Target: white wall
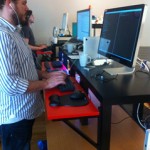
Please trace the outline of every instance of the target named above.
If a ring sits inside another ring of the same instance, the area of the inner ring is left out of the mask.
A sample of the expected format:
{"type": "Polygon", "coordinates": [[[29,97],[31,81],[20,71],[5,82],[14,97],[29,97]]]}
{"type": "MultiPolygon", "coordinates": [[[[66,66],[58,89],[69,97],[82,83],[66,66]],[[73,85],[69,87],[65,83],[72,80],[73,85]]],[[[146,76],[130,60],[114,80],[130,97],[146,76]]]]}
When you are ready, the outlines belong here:
{"type": "MultiPolygon", "coordinates": [[[[116,1],[112,0],[104,0],[106,1],[100,0],[64,0],[66,1],[60,0],[42,0],[44,1],[38,0],[29,0],[28,3],[29,8],[32,9],[35,17],[35,22],[32,26],[33,32],[34,32],[37,43],[45,43],[49,44],[50,39],[52,36],[52,30],[54,26],[60,27],[61,25],[62,15],[65,11],[69,13],[69,18],[68,22],[71,31],[72,22],[76,22],[76,12],[79,10],[86,9],[90,4],[92,7],[93,15],[95,15],[99,17],[103,14],[104,9],[109,8],[123,6],[128,5],[139,4],[144,3],[150,6],[150,0],[120,0],[116,1]]],[[[142,36],[141,46],[150,46],[149,38],[150,34],[150,29],[149,31],[150,24],[150,20],[149,18],[150,14],[150,10],[148,10],[148,12],[142,36]]]]}

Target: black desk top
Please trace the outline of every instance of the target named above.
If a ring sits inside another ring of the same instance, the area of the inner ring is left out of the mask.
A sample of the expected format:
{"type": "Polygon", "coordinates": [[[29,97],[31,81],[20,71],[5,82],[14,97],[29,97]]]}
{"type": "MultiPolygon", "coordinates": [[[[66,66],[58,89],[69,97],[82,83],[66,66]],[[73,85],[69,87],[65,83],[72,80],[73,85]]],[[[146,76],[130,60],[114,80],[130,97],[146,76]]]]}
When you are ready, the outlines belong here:
{"type": "MultiPolygon", "coordinates": [[[[129,104],[135,104],[135,106],[139,103],[150,102],[150,75],[143,73],[136,72],[130,75],[119,75],[114,79],[110,81],[106,82],[104,82],[101,80],[94,77],[92,76],[97,73],[97,70],[101,72],[105,68],[110,66],[102,66],[95,70],[95,69],[88,71],[81,67],[79,63],[79,60],[72,60],[68,58],[70,61],[71,70],[77,72],[80,76],[82,80],[81,80],[84,85],[85,91],[88,88],[92,89],[91,90],[100,102],[101,103],[101,107],[99,107],[100,114],[100,118],[98,120],[98,135],[97,139],[98,139],[99,150],[109,150],[110,144],[111,123],[112,105],[129,104]]],[[[138,114],[137,113],[136,111],[136,115],[133,109],[133,117],[138,114]]],[[[67,53],[63,52],[65,57],[67,57],[67,53]]]]}
{"type": "MultiPolygon", "coordinates": [[[[137,103],[150,102],[150,76],[144,73],[135,72],[131,75],[119,75],[113,80],[107,82],[103,82],[103,81],[94,77],[92,77],[94,73],[95,70],[93,69],[89,71],[86,70],[81,67],[80,68],[79,60],[76,60],[75,63],[72,59],[73,67],[85,82],[90,89],[92,90],[95,95],[102,103],[109,104],[130,104],[137,103]]],[[[103,67],[99,67],[100,71],[103,67]]]]}

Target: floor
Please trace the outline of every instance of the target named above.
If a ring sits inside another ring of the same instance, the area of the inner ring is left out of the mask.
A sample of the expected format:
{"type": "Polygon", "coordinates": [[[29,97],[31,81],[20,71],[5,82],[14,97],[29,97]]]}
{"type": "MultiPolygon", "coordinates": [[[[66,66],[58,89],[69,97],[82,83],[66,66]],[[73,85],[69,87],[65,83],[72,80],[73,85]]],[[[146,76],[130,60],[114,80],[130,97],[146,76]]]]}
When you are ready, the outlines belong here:
{"type": "MultiPolygon", "coordinates": [[[[144,135],[144,130],[139,127],[120,106],[116,105],[117,106],[113,106],[112,118],[111,129],[111,137],[110,150],[141,150],[143,149],[145,134],[144,135]]],[[[94,147],[85,140],[64,123],[61,121],[55,121],[57,122],[51,121],[47,121],[46,128],[47,126],[47,137],[49,150],[96,150],[96,148],[94,147]]],[[[90,117],[88,126],[83,126],[81,125],[79,120],[75,120],[71,121],[72,123],[95,141],[96,141],[97,137],[97,119],[93,118],[91,118],[90,117]]]]}
{"type": "MultiPolygon", "coordinates": [[[[37,143],[40,140],[45,140],[47,137],[48,143],[48,147],[50,147],[50,149],[48,150],[96,150],[95,147],[94,147],[81,137],[69,127],[64,123],[61,121],[53,122],[55,121],[45,121],[45,113],[43,113],[43,115],[36,119],[33,129],[33,135],[31,143],[31,150],[39,150],[37,143]],[[46,134],[46,127],[49,126],[49,127],[46,134]]],[[[142,150],[143,148],[145,133],[144,135],[144,130],[139,127],[128,115],[120,106],[113,106],[112,120],[111,129],[111,139],[110,150],[142,150]]],[[[81,125],[79,120],[70,121],[73,123],[80,129],[86,133],[88,135],[95,141],[96,141],[97,137],[96,132],[97,134],[97,119],[93,118],[89,118],[89,125],[87,126],[83,126],[81,125]]],[[[1,146],[0,149],[1,150],[1,146]]]]}
{"type": "Polygon", "coordinates": [[[46,133],[45,118],[45,113],[43,113],[40,117],[36,119],[33,127],[33,131],[31,145],[31,150],[39,150],[38,145],[37,146],[38,141],[42,140],[46,140],[46,133]]]}

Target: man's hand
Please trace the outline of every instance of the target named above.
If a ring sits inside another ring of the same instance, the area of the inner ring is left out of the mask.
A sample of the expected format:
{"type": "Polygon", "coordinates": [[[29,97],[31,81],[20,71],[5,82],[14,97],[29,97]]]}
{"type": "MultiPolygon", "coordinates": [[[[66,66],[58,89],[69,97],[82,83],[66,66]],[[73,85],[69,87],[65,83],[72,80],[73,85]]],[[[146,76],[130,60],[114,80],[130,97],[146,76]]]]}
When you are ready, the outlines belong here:
{"type": "Polygon", "coordinates": [[[46,79],[47,83],[47,87],[46,85],[45,89],[50,89],[55,87],[60,84],[65,84],[65,78],[64,73],[59,73],[61,72],[57,73],[57,76],[55,72],[53,72],[52,74],[51,72],[50,78],[46,79]]]}
{"type": "Polygon", "coordinates": [[[48,79],[52,77],[53,76],[57,77],[58,76],[63,76],[64,77],[64,81],[67,76],[66,72],[59,70],[61,71],[55,71],[49,72],[43,71],[45,72],[38,71],[39,77],[43,79],[48,79]]]}
{"type": "Polygon", "coordinates": [[[67,75],[65,72],[61,71],[57,71],[49,73],[45,72],[38,71],[40,72],[38,72],[40,76],[41,78],[42,76],[43,80],[33,81],[29,81],[29,85],[27,91],[28,92],[32,92],[40,90],[49,89],[53,88],[60,84],[65,84],[65,80],[67,75]]]}

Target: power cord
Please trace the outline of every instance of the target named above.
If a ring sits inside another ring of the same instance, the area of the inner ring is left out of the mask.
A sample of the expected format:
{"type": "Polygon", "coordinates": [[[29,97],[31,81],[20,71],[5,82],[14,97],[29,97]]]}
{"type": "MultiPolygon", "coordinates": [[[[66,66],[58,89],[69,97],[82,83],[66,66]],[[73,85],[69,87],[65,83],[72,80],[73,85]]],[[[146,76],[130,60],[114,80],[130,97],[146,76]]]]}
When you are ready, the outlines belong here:
{"type": "Polygon", "coordinates": [[[113,122],[110,124],[117,124],[121,123],[126,120],[132,117],[127,116],[129,117],[126,117],[123,119],[117,122],[113,122]]]}
{"type": "Polygon", "coordinates": [[[139,109],[141,104],[139,103],[137,107],[137,119],[142,128],[146,129],[146,126],[143,124],[142,123],[139,117],[139,109]]]}
{"type": "Polygon", "coordinates": [[[71,70],[73,65],[74,65],[77,60],[78,59],[75,59],[69,68],[69,70],[71,70]]]}
{"type": "MultiPolygon", "coordinates": [[[[148,77],[150,77],[150,62],[146,60],[142,60],[143,59],[137,58],[137,62],[136,63],[140,66],[140,69],[139,69],[135,71],[135,75],[136,75],[138,76],[141,77],[139,74],[136,73],[144,73],[149,76],[148,77]]],[[[144,78],[146,77],[144,76],[144,78]]],[[[142,76],[143,77],[143,76],[142,76]]]]}
{"type": "Polygon", "coordinates": [[[146,60],[143,60],[138,57],[137,60],[137,62],[136,62],[140,67],[140,69],[145,71],[150,72],[150,62],[146,60]]]}

